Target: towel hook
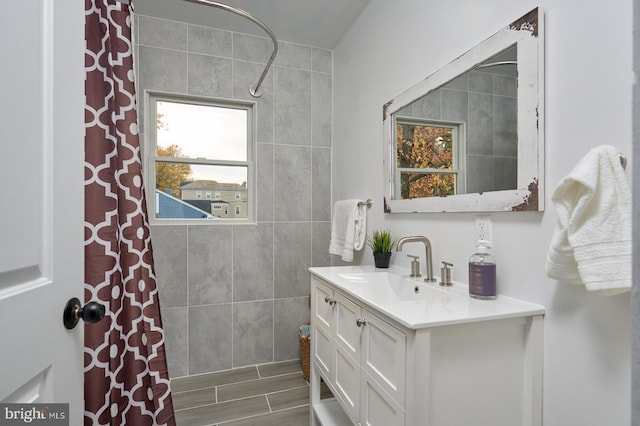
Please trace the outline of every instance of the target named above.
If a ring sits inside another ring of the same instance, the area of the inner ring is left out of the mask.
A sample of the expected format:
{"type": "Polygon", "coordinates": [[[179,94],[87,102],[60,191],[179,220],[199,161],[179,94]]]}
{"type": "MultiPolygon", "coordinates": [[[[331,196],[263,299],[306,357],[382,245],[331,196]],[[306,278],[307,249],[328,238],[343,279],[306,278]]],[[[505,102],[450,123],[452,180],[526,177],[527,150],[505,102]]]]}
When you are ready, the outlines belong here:
{"type": "Polygon", "coordinates": [[[624,170],[625,168],[626,170],[627,163],[627,159],[623,154],[619,153],[618,155],[619,155],[620,162],[624,170]]]}

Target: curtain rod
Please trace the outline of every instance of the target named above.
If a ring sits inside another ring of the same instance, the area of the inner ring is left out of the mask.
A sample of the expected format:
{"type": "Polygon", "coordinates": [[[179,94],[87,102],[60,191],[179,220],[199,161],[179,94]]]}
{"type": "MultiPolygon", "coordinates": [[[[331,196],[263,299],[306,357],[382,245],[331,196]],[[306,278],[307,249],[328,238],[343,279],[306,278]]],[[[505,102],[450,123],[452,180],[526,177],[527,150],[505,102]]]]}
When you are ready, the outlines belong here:
{"type": "Polygon", "coordinates": [[[246,18],[252,21],[262,28],[271,38],[273,43],[273,51],[259,79],[256,84],[250,86],[249,91],[252,96],[258,98],[263,94],[260,88],[275,58],[278,51],[278,43],[274,34],[268,26],[248,12],[244,10],[220,3],[208,0],[184,0],[194,3],[206,5],[222,9],[246,18]]]}

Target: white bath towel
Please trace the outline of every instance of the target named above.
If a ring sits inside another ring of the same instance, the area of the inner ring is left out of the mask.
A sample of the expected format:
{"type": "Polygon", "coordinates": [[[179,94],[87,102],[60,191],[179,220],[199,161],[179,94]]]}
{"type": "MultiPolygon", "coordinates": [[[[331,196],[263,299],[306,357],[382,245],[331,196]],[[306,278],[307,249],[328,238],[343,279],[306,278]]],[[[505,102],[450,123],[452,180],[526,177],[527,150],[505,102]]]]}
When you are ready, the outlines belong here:
{"type": "Polygon", "coordinates": [[[352,262],[354,249],[356,251],[363,249],[366,239],[366,204],[356,199],[337,201],[334,206],[332,222],[331,239],[329,249],[329,253],[341,256],[342,260],[346,262],[352,262]]]}
{"type": "Polygon", "coordinates": [[[546,269],[548,277],[555,279],[585,285],[587,290],[607,294],[616,294],[631,290],[631,194],[617,150],[609,145],[592,149],[559,184],[555,190],[552,199],[558,213],[558,221],[547,256],[546,269]]]}

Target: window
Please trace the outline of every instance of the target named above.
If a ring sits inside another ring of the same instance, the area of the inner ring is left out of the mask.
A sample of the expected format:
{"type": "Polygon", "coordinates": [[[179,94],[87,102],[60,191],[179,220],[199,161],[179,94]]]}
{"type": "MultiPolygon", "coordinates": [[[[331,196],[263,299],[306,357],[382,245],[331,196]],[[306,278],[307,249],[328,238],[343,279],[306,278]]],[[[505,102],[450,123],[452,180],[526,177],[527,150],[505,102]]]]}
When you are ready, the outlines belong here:
{"type": "Polygon", "coordinates": [[[236,200],[240,200],[241,198],[240,192],[238,191],[236,191],[235,194],[235,198],[236,200]]]}
{"type": "Polygon", "coordinates": [[[253,128],[253,103],[222,101],[194,97],[148,93],[147,102],[147,127],[148,131],[145,149],[146,164],[145,175],[147,182],[155,182],[156,198],[161,197],[161,202],[149,203],[150,215],[155,220],[173,219],[178,221],[188,219],[191,224],[196,219],[212,222],[228,217],[228,207],[222,206],[235,198],[245,206],[239,211],[245,212],[225,221],[247,222],[256,220],[248,216],[254,199],[253,128]],[[237,193],[244,193],[238,200],[237,193]]]}
{"type": "Polygon", "coordinates": [[[235,209],[235,215],[238,216],[242,213],[241,212],[240,206],[236,206],[235,209]]]}
{"type": "Polygon", "coordinates": [[[461,170],[461,164],[464,160],[463,148],[460,143],[463,125],[396,117],[396,184],[395,192],[403,199],[453,195],[460,192],[464,192],[465,183],[461,170]]]}

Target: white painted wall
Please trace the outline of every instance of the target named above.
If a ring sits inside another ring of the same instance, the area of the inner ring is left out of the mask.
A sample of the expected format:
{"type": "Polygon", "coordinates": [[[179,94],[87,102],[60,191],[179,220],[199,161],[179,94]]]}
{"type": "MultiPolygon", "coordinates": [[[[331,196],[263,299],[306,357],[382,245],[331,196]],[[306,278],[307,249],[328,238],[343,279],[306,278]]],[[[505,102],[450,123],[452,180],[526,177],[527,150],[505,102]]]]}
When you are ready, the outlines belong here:
{"type": "MultiPolygon", "coordinates": [[[[631,157],[632,81],[632,0],[591,0],[586,4],[580,0],[461,0],[448,2],[429,0],[370,0],[369,5],[336,49],[334,55],[334,133],[332,182],[333,200],[352,198],[372,198],[374,203],[369,212],[368,229],[388,227],[397,235],[427,235],[433,244],[435,269],[438,273],[441,260],[453,262],[453,280],[467,282],[467,261],[474,248],[474,213],[385,215],[382,210],[382,105],[407,88],[474,46],[535,6],[544,7],[546,18],[546,153],[547,210],[543,213],[492,213],[494,253],[498,260],[499,292],[542,304],[547,308],[545,323],[544,426],[628,425],[630,416],[630,377],[631,311],[629,294],[607,297],[587,294],[584,288],[555,282],[544,275],[545,256],[557,217],[549,198],[556,185],[590,148],[607,142],[631,157]]],[[[409,267],[407,254],[425,255],[422,247],[410,244],[392,258],[392,262],[409,267]]],[[[355,263],[373,263],[369,249],[356,255],[355,263]]]]}

